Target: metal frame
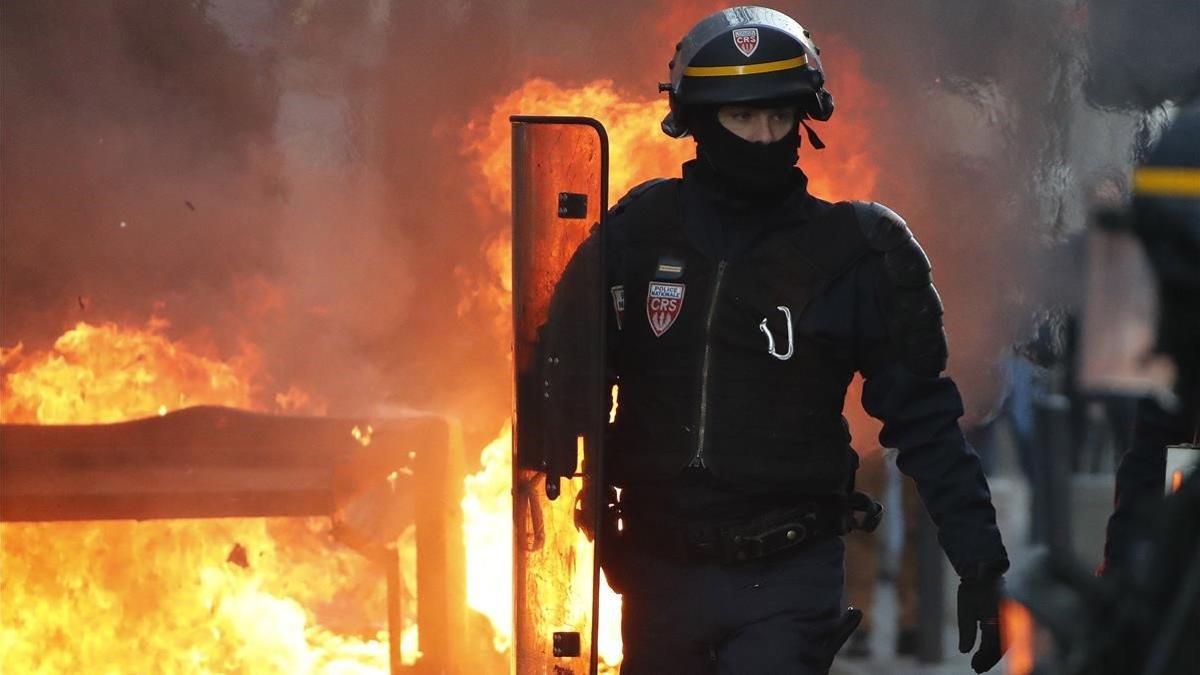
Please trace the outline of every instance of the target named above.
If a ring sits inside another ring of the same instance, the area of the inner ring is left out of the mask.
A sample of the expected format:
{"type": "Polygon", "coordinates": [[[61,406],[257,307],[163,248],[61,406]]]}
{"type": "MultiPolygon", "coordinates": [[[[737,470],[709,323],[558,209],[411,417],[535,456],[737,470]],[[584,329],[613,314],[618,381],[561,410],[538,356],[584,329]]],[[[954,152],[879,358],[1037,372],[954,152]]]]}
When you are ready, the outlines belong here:
{"type": "Polygon", "coordinates": [[[459,508],[464,471],[460,430],[453,420],[431,416],[392,419],[283,417],[227,408],[199,407],[150,418],[112,424],[80,425],[0,425],[0,522],[36,522],[218,518],[227,517],[332,517],[334,538],[381,566],[387,581],[390,672],[465,672],[474,656],[466,646],[465,556],[459,508]],[[417,535],[417,618],[422,656],[413,669],[401,665],[402,600],[404,595],[398,552],[387,534],[398,500],[409,501],[417,535]],[[373,423],[375,440],[367,448],[350,437],[353,426],[364,428],[373,423]]]}

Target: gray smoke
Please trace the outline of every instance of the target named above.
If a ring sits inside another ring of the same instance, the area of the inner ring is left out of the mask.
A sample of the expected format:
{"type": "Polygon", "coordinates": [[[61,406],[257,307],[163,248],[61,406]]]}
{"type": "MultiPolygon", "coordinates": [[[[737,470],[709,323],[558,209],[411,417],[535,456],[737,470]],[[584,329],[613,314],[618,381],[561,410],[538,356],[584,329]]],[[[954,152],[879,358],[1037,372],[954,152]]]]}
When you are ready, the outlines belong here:
{"type": "MultiPolygon", "coordinates": [[[[172,320],[178,335],[203,335],[231,353],[243,339],[260,345],[273,386],[301,385],[330,401],[330,412],[356,412],[379,403],[454,411],[466,421],[470,447],[495,432],[510,391],[506,350],[489,329],[496,317],[458,313],[463,280],[492,278],[482,247],[507,226],[504,214],[483,212],[469,199],[481,178],[462,150],[467,123],[489,112],[492,101],[537,75],[570,87],[606,76],[633,95],[647,96],[664,77],[671,46],[703,12],[689,3],[572,4],[539,0],[429,2],[283,0],[63,2],[0,4],[1,344],[42,347],[74,320],[142,322],[153,311],[172,320]]],[[[1085,223],[1088,182],[1124,176],[1151,129],[1145,111],[1196,92],[1196,50],[1164,47],[1200,43],[1191,3],[1036,0],[771,3],[813,29],[837,96],[840,59],[852,50],[883,99],[869,117],[881,174],[875,198],[904,214],[933,259],[952,339],[952,366],[974,411],[989,406],[989,364],[1001,348],[1023,334],[1031,311],[1043,303],[1047,254],[1085,223]]],[[[819,173],[821,160],[806,150],[802,165],[819,173]]]]}
{"type": "MultiPolygon", "coordinates": [[[[947,326],[951,341],[951,372],[960,380],[970,413],[983,414],[990,407],[996,375],[989,366],[1005,346],[1028,337],[1035,311],[1050,305],[1075,302],[1080,283],[1071,248],[1062,245],[1086,228],[1092,191],[1099,182],[1125,182],[1135,159],[1162,115],[1145,113],[1194,93],[1200,58],[1193,46],[1200,38],[1197,8],[1186,3],[1041,0],[937,2],[919,1],[900,3],[801,3],[796,11],[821,39],[831,33],[861,55],[866,76],[886,92],[887,104],[871,125],[880,146],[879,161],[884,170],[876,197],[904,215],[934,261],[936,281],[947,306],[947,326]],[[1146,13],[1123,25],[1121,40],[1111,40],[1115,23],[1142,8],[1146,13]],[[1175,50],[1166,58],[1163,46],[1137,49],[1161,36],[1175,50]],[[1117,76],[1108,75],[1115,60],[1125,61],[1117,76]],[[1107,98],[1100,106],[1097,83],[1103,83],[1107,98]]],[[[823,53],[836,96],[837,51],[823,53]]]]}
{"type": "Polygon", "coordinates": [[[1200,96],[1200,58],[1197,54],[1197,41],[1200,37],[1200,3],[1174,0],[1151,0],[1136,2],[1129,0],[1092,0],[1086,5],[1088,12],[1087,48],[1090,64],[1085,87],[1088,100],[1099,106],[1112,108],[1150,110],[1166,101],[1181,102],[1200,96]]]}

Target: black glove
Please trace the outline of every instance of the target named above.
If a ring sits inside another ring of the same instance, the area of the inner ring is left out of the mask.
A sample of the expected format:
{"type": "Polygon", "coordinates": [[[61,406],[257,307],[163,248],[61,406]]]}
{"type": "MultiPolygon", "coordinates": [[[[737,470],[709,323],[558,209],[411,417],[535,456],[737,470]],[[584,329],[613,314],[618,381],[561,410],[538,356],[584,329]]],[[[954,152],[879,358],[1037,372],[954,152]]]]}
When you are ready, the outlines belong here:
{"type": "Polygon", "coordinates": [[[963,579],[958,587],[958,621],[960,634],[959,651],[967,654],[975,647],[977,627],[980,634],[979,648],[972,658],[972,667],[976,673],[986,672],[998,663],[1007,648],[1001,641],[999,619],[999,603],[1004,593],[1004,581],[1001,575],[976,579],[963,579]]]}

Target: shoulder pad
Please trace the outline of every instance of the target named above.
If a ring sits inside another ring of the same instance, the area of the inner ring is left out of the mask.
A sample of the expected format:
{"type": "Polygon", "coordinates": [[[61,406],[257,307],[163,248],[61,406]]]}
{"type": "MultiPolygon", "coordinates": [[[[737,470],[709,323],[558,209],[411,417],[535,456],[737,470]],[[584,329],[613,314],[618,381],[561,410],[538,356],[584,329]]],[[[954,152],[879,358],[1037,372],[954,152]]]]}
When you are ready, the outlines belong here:
{"type": "Polygon", "coordinates": [[[884,263],[889,278],[896,287],[922,287],[931,284],[931,265],[925,253],[913,236],[906,223],[898,214],[881,204],[873,202],[853,202],[858,223],[868,244],[873,250],[883,253],[884,263]]]}
{"type": "Polygon", "coordinates": [[[891,329],[904,362],[920,377],[935,377],[946,368],[948,351],[942,319],[943,309],[941,300],[932,282],[931,265],[926,255],[901,217],[884,205],[872,202],[854,202],[856,218],[869,247],[882,255],[883,265],[888,281],[892,285],[891,329]]]}
{"type": "Polygon", "coordinates": [[[883,254],[885,268],[889,278],[895,286],[905,288],[928,286],[932,283],[931,264],[926,254],[914,238],[910,237],[907,241],[893,249],[883,254]]]}
{"type": "Polygon", "coordinates": [[[934,286],[928,283],[920,287],[894,288],[889,324],[893,339],[905,363],[913,372],[922,377],[935,377],[946,368],[948,357],[948,347],[942,319],[943,309],[941,300],[934,286]]]}
{"type": "Polygon", "coordinates": [[[824,272],[825,278],[831,280],[840,276],[866,255],[871,253],[872,249],[865,241],[855,223],[857,218],[853,204],[849,202],[830,203],[815,197],[809,203],[810,225],[796,229],[797,247],[812,264],[824,272]]]}
{"type": "Polygon", "coordinates": [[[642,182],[631,189],[609,210],[608,217],[619,215],[631,204],[654,188],[665,183],[668,183],[675,179],[658,177],[642,182]]]}
{"type": "Polygon", "coordinates": [[[857,201],[850,203],[853,205],[857,222],[869,246],[874,250],[884,252],[891,250],[913,237],[904,219],[890,209],[883,205],[875,202],[863,202],[857,201]]]}

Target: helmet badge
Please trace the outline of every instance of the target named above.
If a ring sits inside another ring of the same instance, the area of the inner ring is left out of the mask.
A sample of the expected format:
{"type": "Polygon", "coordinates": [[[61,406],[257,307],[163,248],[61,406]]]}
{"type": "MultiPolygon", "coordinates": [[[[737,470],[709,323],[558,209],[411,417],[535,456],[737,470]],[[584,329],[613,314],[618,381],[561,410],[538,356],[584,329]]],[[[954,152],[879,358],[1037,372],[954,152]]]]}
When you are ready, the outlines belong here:
{"type": "Polygon", "coordinates": [[[759,33],[757,28],[743,28],[733,30],[733,39],[736,47],[744,56],[749,57],[756,51],[759,43],[759,33]]]}

